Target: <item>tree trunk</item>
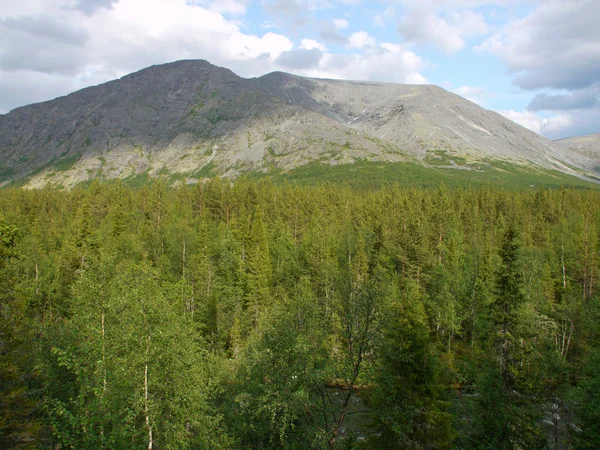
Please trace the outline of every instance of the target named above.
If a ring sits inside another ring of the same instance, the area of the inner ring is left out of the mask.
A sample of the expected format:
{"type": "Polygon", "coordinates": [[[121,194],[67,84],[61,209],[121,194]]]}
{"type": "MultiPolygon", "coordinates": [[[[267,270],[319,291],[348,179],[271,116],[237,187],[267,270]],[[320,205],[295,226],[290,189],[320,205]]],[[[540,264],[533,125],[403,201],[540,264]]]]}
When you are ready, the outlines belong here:
{"type": "Polygon", "coordinates": [[[182,279],[186,280],[185,279],[186,263],[186,242],[184,238],[183,240],[182,260],[182,279]]]}
{"type": "Polygon", "coordinates": [[[148,336],[148,341],[146,349],[146,354],[144,370],[144,399],[145,417],[145,421],[148,433],[148,450],[152,450],[153,446],[153,442],[152,427],[150,423],[149,412],[148,386],[148,363],[150,344],[150,336],[148,336]]]}
{"type": "Polygon", "coordinates": [[[562,272],[563,282],[563,288],[566,288],[566,273],[564,259],[564,235],[561,235],[561,247],[562,251],[561,256],[562,272]]]}

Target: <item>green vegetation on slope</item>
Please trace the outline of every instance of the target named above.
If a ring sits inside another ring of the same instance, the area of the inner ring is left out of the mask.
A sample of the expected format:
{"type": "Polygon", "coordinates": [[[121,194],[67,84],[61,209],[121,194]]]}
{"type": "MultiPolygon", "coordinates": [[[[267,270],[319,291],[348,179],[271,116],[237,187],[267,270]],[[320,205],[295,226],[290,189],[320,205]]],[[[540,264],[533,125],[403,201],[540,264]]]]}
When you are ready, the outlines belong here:
{"type": "Polygon", "coordinates": [[[0,181],[3,181],[10,178],[14,173],[14,170],[10,167],[4,167],[0,166],[0,181]]]}
{"type": "Polygon", "coordinates": [[[315,185],[326,182],[350,186],[361,189],[374,189],[393,184],[405,187],[411,186],[428,188],[439,187],[442,183],[450,187],[482,186],[489,184],[511,189],[529,189],[544,186],[550,188],[569,187],[598,189],[600,185],[556,171],[544,171],[536,169],[530,169],[496,161],[477,165],[481,170],[463,170],[450,168],[428,167],[413,163],[399,163],[358,161],[351,164],[341,164],[332,166],[327,164],[312,163],[287,171],[280,170],[264,173],[253,173],[246,176],[250,178],[267,178],[277,182],[285,181],[293,184],[306,185],[315,185]]]}
{"type": "MultiPolygon", "coordinates": [[[[360,190],[381,188],[387,185],[397,185],[403,187],[435,188],[443,184],[449,187],[485,186],[489,184],[508,189],[529,190],[541,187],[554,188],[564,187],[597,189],[600,184],[556,171],[544,170],[530,166],[520,166],[496,160],[471,162],[439,151],[434,158],[426,159],[427,165],[408,162],[378,162],[362,160],[350,163],[332,165],[317,161],[286,171],[272,166],[267,171],[246,172],[241,177],[254,180],[267,179],[277,183],[283,182],[298,185],[318,185],[324,183],[348,186],[360,190]],[[453,164],[458,168],[450,168],[453,164]]],[[[30,181],[31,177],[46,169],[52,169],[52,184],[57,185],[60,180],[60,172],[70,169],[81,156],[77,155],[57,161],[51,161],[27,177],[12,182],[6,187],[22,187],[30,181]]],[[[161,169],[159,175],[167,176],[172,183],[185,178],[199,179],[216,177],[222,171],[211,161],[196,172],[171,174],[166,168],[161,169]]],[[[128,187],[139,187],[151,184],[154,179],[146,172],[127,177],[123,181],[128,187]]],[[[9,170],[0,171],[0,180],[13,174],[9,170]]],[[[208,157],[213,151],[209,149],[205,152],[208,157]]],[[[85,181],[82,186],[88,185],[91,181],[85,181]]]]}

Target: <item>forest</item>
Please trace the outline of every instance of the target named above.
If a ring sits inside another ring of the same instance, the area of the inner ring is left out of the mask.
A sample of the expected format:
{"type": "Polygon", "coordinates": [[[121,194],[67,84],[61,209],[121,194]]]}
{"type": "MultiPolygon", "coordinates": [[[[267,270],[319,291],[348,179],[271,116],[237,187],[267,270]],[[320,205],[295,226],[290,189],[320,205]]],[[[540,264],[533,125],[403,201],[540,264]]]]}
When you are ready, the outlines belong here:
{"type": "Polygon", "coordinates": [[[97,182],[69,191],[47,188],[40,190],[0,189],[0,448],[28,449],[600,449],[600,191],[579,189],[508,190],[492,186],[417,188],[390,186],[365,191],[332,184],[306,186],[242,179],[232,182],[216,179],[193,186],[169,187],[162,178],[138,189],[115,182],[97,182]]]}

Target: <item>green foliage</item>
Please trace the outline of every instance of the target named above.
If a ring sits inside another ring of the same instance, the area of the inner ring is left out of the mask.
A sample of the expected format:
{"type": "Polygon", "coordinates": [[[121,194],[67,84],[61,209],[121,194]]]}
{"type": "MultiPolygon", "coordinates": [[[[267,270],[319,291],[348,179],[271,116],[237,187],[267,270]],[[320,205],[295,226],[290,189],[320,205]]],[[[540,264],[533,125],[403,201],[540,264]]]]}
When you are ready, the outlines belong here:
{"type": "Polygon", "coordinates": [[[192,107],[192,109],[180,120],[183,121],[188,118],[197,116],[200,110],[204,108],[205,104],[201,101],[192,107]]]}
{"type": "Polygon", "coordinates": [[[544,448],[545,439],[538,425],[542,409],[523,368],[527,366],[527,361],[532,355],[527,354],[524,344],[524,340],[531,337],[533,330],[528,330],[525,325],[522,307],[526,300],[524,293],[523,269],[521,265],[520,243],[514,224],[510,223],[503,234],[499,249],[500,263],[497,273],[495,295],[490,305],[489,326],[487,341],[484,347],[488,349],[486,364],[482,366],[476,387],[477,396],[473,402],[475,418],[470,435],[470,445],[474,448],[499,449],[544,448]]]}
{"type": "Polygon", "coordinates": [[[222,120],[225,120],[224,117],[217,113],[207,117],[207,119],[211,124],[215,125],[222,120]]]}
{"type": "Polygon", "coordinates": [[[134,188],[139,188],[143,186],[149,185],[151,183],[151,179],[148,174],[148,171],[137,174],[131,175],[123,179],[123,184],[129,187],[134,188]]]}
{"type": "Polygon", "coordinates": [[[57,171],[66,171],[72,168],[75,164],[81,158],[81,154],[77,154],[70,157],[60,159],[52,164],[52,167],[57,171]]]}
{"type": "Polygon", "coordinates": [[[4,180],[10,178],[14,173],[14,169],[10,167],[0,167],[0,180],[4,180]]]}
{"type": "Polygon", "coordinates": [[[198,179],[207,178],[213,176],[213,171],[215,167],[214,163],[211,161],[206,164],[203,165],[201,169],[195,172],[190,175],[190,178],[198,179]]]}
{"type": "Polygon", "coordinates": [[[14,270],[14,259],[18,257],[17,246],[21,237],[18,228],[14,225],[6,223],[0,215],[0,406],[0,445],[4,448],[31,448],[30,443],[40,439],[40,421],[36,414],[39,407],[39,399],[32,391],[26,380],[33,380],[34,375],[27,366],[28,343],[23,334],[25,326],[24,319],[24,304],[16,294],[15,287],[17,280],[17,274],[14,270]]]}
{"type": "Polygon", "coordinates": [[[517,366],[519,359],[515,353],[519,351],[519,344],[518,323],[520,319],[519,310],[524,301],[522,269],[519,265],[518,256],[519,243],[514,226],[510,225],[504,234],[500,249],[501,264],[497,277],[495,298],[491,305],[490,319],[493,327],[492,331],[493,341],[492,346],[499,359],[504,391],[512,391],[516,386],[517,366]]]}
{"type": "Polygon", "coordinates": [[[470,186],[481,187],[491,183],[510,189],[529,190],[543,186],[557,188],[564,186],[593,189],[598,187],[593,183],[587,182],[576,177],[553,171],[535,171],[508,164],[488,163],[482,166],[481,170],[461,170],[446,168],[427,167],[413,163],[387,163],[358,161],[351,164],[332,165],[316,163],[311,163],[285,172],[281,171],[266,174],[256,173],[251,177],[266,177],[276,182],[287,182],[302,185],[313,185],[327,182],[349,186],[360,189],[376,189],[391,184],[397,184],[403,187],[417,186],[427,188],[436,187],[443,183],[452,187],[466,187],[470,186]]]}
{"type": "MultiPolygon", "coordinates": [[[[425,189],[385,184],[381,189],[356,189],[340,184],[307,185],[243,179],[233,183],[216,178],[191,186],[170,187],[163,177],[133,189],[124,182],[94,182],[71,191],[3,189],[0,198],[0,446],[8,448],[147,448],[151,440],[155,448],[484,448],[597,447],[596,409],[600,256],[600,195],[596,190],[518,190],[441,184],[425,189]]],[[[358,181],[364,164],[340,168],[358,181]]]]}
{"type": "Polygon", "coordinates": [[[76,448],[109,448],[129,442],[128,447],[137,448],[148,440],[147,434],[152,431],[154,444],[163,448],[187,448],[195,441],[208,447],[212,439],[211,430],[217,422],[205,415],[207,382],[203,377],[202,350],[197,341],[187,339],[192,333],[190,318],[180,313],[185,309],[172,307],[179,299],[171,293],[168,285],[159,286],[156,272],[144,265],[139,266],[125,263],[116,266],[114,276],[109,267],[89,268],[83,271],[74,287],[74,302],[71,307],[78,312],[58,330],[61,335],[51,353],[59,367],[63,367],[73,378],[76,395],[66,400],[58,398],[51,399],[48,408],[49,419],[60,444],[76,448]]]}
{"type": "Polygon", "coordinates": [[[591,357],[586,368],[586,376],[576,390],[576,408],[578,420],[578,424],[582,429],[576,436],[575,446],[579,449],[595,449],[600,447],[600,353],[596,351],[591,357]]]}
{"type": "Polygon", "coordinates": [[[269,310],[270,320],[249,343],[240,356],[238,380],[228,394],[231,405],[227,412],[229,425],[239,437],[239,445],[266,448],[308,448],[317,438],[317,430],[311,422],[317,388],[323,389],[327,356],[325,344],[325,323],[305,278],[299,286],[295,298],[269,310]]]}
{"type": "Polygon", "coordinates": [[[379,363],[376,369],[376,378],[379,388],[374,391],[371,401],[382,431],[377,441],[382,448],[452,448],[454,433],[452,429],[452,419],[447,410],[449,405],[444,399],[444,389],[441,383],[438,365],[430,344],[426,315],[421,292],[417,284],[409,281],[400,293],[396,292],[387,299],[386,312],[382,334],[378,341],[379,363]]]}
{"type": "Polygon", "coordinates": [[[9,225],[5,223],[0,222],[0,264],[4,264],[7,258],[15,255],[14,250],[19,236],[19,232],[18,228],[14,225],[9,225]]]}

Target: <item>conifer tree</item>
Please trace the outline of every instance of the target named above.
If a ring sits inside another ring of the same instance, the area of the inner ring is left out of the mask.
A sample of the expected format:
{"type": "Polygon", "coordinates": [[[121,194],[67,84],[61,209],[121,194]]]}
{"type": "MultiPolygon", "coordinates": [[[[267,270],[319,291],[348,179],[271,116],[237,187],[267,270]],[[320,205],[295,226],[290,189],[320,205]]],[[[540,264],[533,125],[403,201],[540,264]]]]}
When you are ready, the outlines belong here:
{"type": "Polygon", "coordinates": [[[20,238],[19,229],[14,225],[6,223],[0,215],[0,445],[4,448],[31,448],[31,443],[40,438],[41,425],[39,415],[39,399],[32,394],[26,380],[33,377],[26,368],[27,353],[31,350],[26,344],[27,323],[25,321],[25,308],[23,302],[19,299],[15,290],[16,275],[11,266],[11,259],[18,257],[17,248],[17,242],[20,238]]]}
{"type": "Polygon", "coordinates": [[[448,411],[448,403],[444,401],[439,369],[430,341],[428,325],[421,289],[413,280],[406,280],[400,292],[396,286],[386,295],[381,335],[376,339],[377,361],[375,368],[377,384],[372,395],[371,401],[381,432],[376,441],[380,448],[409,448],[436,449],[452,448],[454,433],[452,426],[452,419],[448,411]]]}
{"type": "Polygon", "coordinates": [[[525,356],[523,345],[522,307],[525,302],[519,250],[520,246],[517,230],[511,222],[504,233],[500,250],[501,263],[497,275],[495,295],[490,307],[490,326],[487,345],[490,357],[483,368],[479,377],[479,394],[475,401],[475,411],[474,429],[471,438],[471,445],[482,448],[499,449],[536,448],[543,446],[543,437],[536,423],[541,410],[528,390],[521,369],[525,356]]]}

